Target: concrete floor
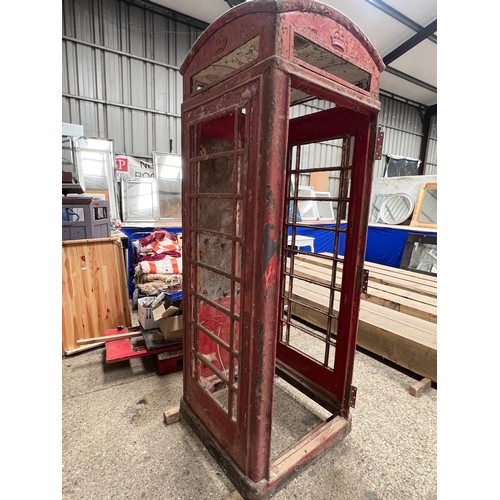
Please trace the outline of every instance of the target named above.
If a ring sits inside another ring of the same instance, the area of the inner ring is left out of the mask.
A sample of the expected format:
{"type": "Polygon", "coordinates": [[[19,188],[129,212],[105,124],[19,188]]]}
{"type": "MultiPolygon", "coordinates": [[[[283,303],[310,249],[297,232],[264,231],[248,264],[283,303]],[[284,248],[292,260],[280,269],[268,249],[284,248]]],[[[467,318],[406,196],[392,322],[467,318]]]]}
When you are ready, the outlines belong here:
{"type": "MultiPolygon", "coordinates": [[[[163,411],[179,403],[182,392],[182,372],[159,376],[151,359],[146,358],[115,364],[105,364],[105,351],[103,347],[62,358],[62,498],[66,500],[138,499],[187,500],[222,499],[234,491],[232,483],[188,426],[182,421],[166,426],[163,420],[163,411]]],[[[352,431],[337,447],[330,449],[273,495],[272,499],[331,500],[429,500],[437,498],[437,390],[431,387],[419,399],[410,395],[407,388],[417,380],[360,351],[356,353],[353,384],[358,388],[356,407],[352,412],[353,420],[352,431]]],[[[281,380],[277,378],[273,427],[273,450],[275,454],[294,442],[318,422],[323,410],[281,380]]]]}

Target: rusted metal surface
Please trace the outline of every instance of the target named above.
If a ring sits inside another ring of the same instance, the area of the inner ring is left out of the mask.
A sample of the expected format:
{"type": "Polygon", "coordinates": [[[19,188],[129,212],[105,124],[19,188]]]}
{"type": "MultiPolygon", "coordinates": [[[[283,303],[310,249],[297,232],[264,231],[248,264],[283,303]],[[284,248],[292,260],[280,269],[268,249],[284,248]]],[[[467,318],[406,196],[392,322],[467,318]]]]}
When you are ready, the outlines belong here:
{"type": "Polygon", "coordinates": [[[184,351],[184,392],[180,410],[247,498],[263,498],[314,457],[342,439],[351,427],[349,409],[353,402],[352,374],[355,350],[372,169],[376,141],[379,74],[384,65],[373,47],[352,22],[330,7],[313,1],[280,1],[258,0],[235,7],[219,18],[200,36],[180,69],[184,80],[183,129],[184,351]],[[340,164],[307,166],[308,172],[329,171],[338,179],[338,191],[323,199],[339,206],[337,223],[329,229],[332,239],[332,271],[326,334],[299,325],[292,315],[295,286],[301,286],[301,277],[294,274],[294,257],[302,251],[293,247],[301,225],[297,215],[299,202],[312,201],[312,197],[298,195],[299,176],[302,171],[301,148],[331,138],[342,143],[340,164]],[[275,372],[330,411],[333,415],[275,461],[271,462],[271,432],[275,372]],[[290,106],[308,99],[325,99],[337,107],[289,120],[290,106]],[[308,336],[323,346],[319,356],[296,344],[297,335],[308,336]],[[335,269],[342,262],[343,282],[337,283],[335,269]],[[348,213],[347,224],[339,217],[348,213]]]}

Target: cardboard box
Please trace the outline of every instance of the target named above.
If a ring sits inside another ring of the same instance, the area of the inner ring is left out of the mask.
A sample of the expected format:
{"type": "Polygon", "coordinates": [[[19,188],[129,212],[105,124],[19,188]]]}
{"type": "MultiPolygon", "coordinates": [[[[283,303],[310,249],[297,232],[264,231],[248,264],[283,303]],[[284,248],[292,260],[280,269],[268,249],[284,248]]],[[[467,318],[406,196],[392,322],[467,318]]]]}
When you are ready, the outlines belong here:
{"type": "Polygon", "coordinates": [[[159,326],[165,340],[182,340],[183,336],[183,315],[176,315],[178,316],[164,317],[160,320],[160,326],[159,326]]]}
{"type": "Polygon", "coordinates": [[[138,299],[138,318],[140,324],[144,330],[159,328],[162,315],[165,310],[164,305],[162,304],[153,310],[151,307],[145,307],[143,302],[147,302],[151,300],[151,297],[146,297],[138,299]]]}

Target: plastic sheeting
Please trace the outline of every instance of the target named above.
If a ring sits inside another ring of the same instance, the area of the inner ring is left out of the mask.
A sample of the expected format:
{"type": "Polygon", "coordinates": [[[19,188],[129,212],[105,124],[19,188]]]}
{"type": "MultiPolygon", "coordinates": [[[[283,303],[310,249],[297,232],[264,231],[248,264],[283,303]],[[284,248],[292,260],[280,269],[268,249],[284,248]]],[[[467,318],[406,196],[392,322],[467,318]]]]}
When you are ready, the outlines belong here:
{"type": "MultiPolygon", "coordinates": [[[[436,232],[423,231],[419,231],[412,227],[407,227],[399,229],[387,227],[369,226],[368,231],[365,261],[381,264],[392,267],[399,268],[408,234],[425,234],[438,236],[436,232]]],[[[332,228],[335,224],[324,224],[315,229],[297,227],[297,234],[315,238],[314,243],[315,253],[320,253],[325,252],[332,253],[334,243],[335,233],[323,229],[328,227],[332,228]]],[[[344,254],[345,235],[340,233],[339,242],[339,254],[344,254]]],[[[345,228],[347,224],[342,224],[341,227],[345,228]]],[[[288,232],[291,234],[291,227],[288,232]]]]}

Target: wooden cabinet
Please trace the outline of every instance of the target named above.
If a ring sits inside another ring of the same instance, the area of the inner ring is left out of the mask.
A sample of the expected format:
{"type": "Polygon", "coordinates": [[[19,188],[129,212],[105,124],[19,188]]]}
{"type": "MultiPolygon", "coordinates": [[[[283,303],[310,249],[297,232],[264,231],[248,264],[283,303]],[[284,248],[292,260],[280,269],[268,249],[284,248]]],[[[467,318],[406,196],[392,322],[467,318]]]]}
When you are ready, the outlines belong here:
{"type": "Polygon", "coordinates": [[[78,348],[77,340],[103,336],[105,331],[120,326],[131,326],[131,316],[122,243],[121,238],[96,238],[92,239],[62,241],[62,340],[63,352],[67,353],[78,348]]]}

